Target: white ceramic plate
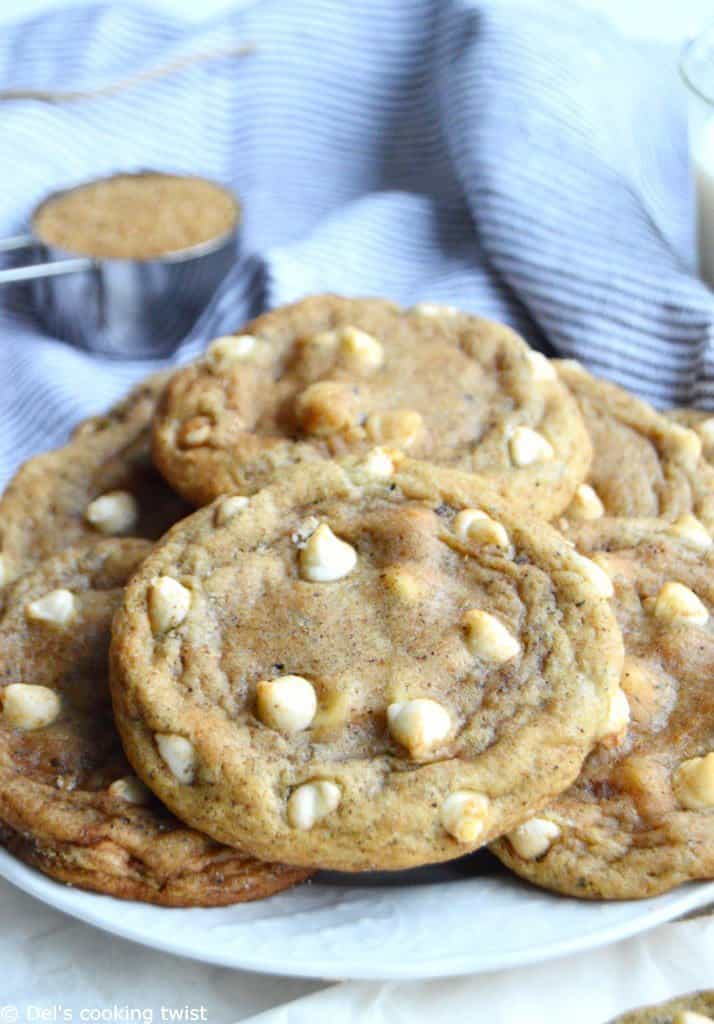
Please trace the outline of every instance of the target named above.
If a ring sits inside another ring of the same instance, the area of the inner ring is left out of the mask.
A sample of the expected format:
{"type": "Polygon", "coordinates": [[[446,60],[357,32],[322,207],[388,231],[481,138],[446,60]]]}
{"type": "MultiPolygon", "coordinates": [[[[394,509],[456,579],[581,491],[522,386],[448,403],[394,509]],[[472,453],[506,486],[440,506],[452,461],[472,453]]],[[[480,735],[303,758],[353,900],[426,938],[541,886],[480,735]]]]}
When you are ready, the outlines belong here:
{"type": "Polygon", "coordinates": [[[507,875],[483,853],[446,866],[393,875],[349,876],[321,875],[314,881],[258,903],[210,910],[177,910],[157,908],[82,892],[52,881],[0,850],[0,875],[41,901],[102,929],[150,947],[219,965],[269,973],[328,979],[389,979],[432,978],[512,967],[564,955],[619,940],[714,901],[714,883],[692,885],[656,899],[624,903],[585,903],[542,892],[507,875]]]}

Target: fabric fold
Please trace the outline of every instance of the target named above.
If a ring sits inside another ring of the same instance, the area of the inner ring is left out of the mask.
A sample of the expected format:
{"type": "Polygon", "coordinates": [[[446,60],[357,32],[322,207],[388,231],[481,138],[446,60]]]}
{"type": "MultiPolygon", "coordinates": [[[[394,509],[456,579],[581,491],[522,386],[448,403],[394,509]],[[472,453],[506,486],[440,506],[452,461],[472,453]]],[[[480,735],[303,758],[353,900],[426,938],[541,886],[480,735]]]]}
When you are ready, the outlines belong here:
{"type": "MultiPolygon", "coordinates": [[[[177,362],[193,357],[212,335],[232,330],[264,307],[323,290],[385,295],[400,302],[439,301],[506,321],[545,351],[574,357],[659,404],[714,403],[714,301],[692,270],[692,218],[683,91],[677,86],[673,48],[623,39],[604,19],[571,5],[535,5],[516,0],[368,0],[357,6],[321,0],[267,0],[195,27],[125,4],[70,9],[13,26],[0,38],[0,88],[89,90],[179,57],[254,43],[253,56],[210,60],[109,96],[53,106],[26,99],[5,104],[0,154],[7,172],[0,201],[0,232],[15,233],[48,191],[120,169],[155,168],[202,174],[232,185],[245,205],[243,257],[175,356],[177,362]]],[[[156,362],[114,362],[78,351],[43,333],[25,292],[17,288],[0,293],[0,378],[5,385],[0,420],[0,484],[30,454],[63,441],[72,423],[112,402],[156,362]]]]}

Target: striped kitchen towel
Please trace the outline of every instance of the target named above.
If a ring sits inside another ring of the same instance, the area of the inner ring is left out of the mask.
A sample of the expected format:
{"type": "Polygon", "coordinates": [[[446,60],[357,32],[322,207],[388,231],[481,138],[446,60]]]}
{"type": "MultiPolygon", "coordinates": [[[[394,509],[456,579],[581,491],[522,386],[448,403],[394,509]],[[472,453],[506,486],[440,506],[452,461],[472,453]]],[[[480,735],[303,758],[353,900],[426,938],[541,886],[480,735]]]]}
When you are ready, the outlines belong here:
{"type": "MultiPolygon", "coordinates": [[[[196,28],[170,21],[145,8],[115,4],[58,12],[14,26],[0,36],[0,89],[92,90],[146,68],[201,51],[254,42],[254,56],[192,64],[183,71],[109,96],[51,105],[28,99],[2,102],[0,230],[10,235],[23,227],[33,206],[47,191],[120,169],[156,168],[209,175],[234,187],[245,202],[245,253],[175,358],[192,357],[210,336],[232,329],[260,309],[321,290],[384,295],[406,304],[421,300],[451,303],[508,322],[544,350],[575,357],[658,403],[714,403],[714,301],[692,271],[692,204],[687,158],[684,96],[677,82],[673,49],[624,40],[607,22],[572,5],[500,0],[261,0],[196,28]]],[[[42,333],[21,289],[0,294],[0,483],[30,453],[61,442],[75,420],[104,406],[154,365],[92,357],[42,333]]]]}

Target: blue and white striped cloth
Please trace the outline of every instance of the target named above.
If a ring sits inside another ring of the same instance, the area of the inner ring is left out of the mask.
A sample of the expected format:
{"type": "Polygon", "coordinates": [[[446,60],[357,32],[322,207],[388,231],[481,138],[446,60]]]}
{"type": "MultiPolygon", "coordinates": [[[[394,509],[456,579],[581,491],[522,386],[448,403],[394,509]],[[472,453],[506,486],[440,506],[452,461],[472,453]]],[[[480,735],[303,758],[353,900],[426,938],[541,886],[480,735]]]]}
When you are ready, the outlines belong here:
{"type": "MultiPolygon", "coordinates": [[[[576,357],[657,403],[714,403],[714,300],[692,272],[692,200],[688,174],[684,97],[676,79],[673,50],[625,41],[605,21],[572,5],[495,0],[262,0],[219,20],[189,28],[141,8],[118,4],[68,10],[17,25],[0,36],[0,88],[91,90],[139,70],[196,52],[254,42],[255,56],[209,62],[112,96],[63,105],[19,101],[2,103],[0,232],[21,230],[34,204],[49,190],[121,169],[156,168],[209,175],[233,186],[245,202],[246,258],[234,270],[176,358],[190,358],[211,336],[234,328],[259,309],[322,290],[451,303],[509,322],[542,349],[576,357]]],[[[28,310],[0,295],[0,482],[32,452],[61,442],[74,421],[110,403],[153,364],[112,362],[78,351],[43,334],[28,310]]]]}

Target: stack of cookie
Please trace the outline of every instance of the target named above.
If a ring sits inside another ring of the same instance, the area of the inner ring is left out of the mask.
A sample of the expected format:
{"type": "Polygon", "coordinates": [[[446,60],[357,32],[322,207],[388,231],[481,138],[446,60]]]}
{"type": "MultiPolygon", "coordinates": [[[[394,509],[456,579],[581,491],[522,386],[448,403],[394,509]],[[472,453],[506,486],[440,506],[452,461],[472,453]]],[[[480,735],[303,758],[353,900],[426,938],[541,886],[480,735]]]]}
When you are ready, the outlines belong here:
{"type": "Polygon", "coordinates": [[[714,470],[701,451],[713,421],[680,411],[686,427],[571,363],[551,362],[503,326],[432,304],[403,310],[388,302],[321,296],[263,315],[234,335],[215,340],[197,363],[147,382],[110,413],[81,425],[66,446],[22,466],[0,503],[0,705],[0,834],[7,847],[56,878],[116,895],[178,905],[226,903],[268,895],[322,868],[344,871],[406,868],[453,859],[487,844],[512,870],[538,884],[583,897],[624,898],[654,894],[693,878],[714,877],[714,642],[710,629],[714,470]]]}
{"type": "Polygon", "coordinates": [[[693,992],[666,1002],[635,1009],[618,1017],[609,1024],[711,1024],[714,1020],[714,990],[693,992]]]}

